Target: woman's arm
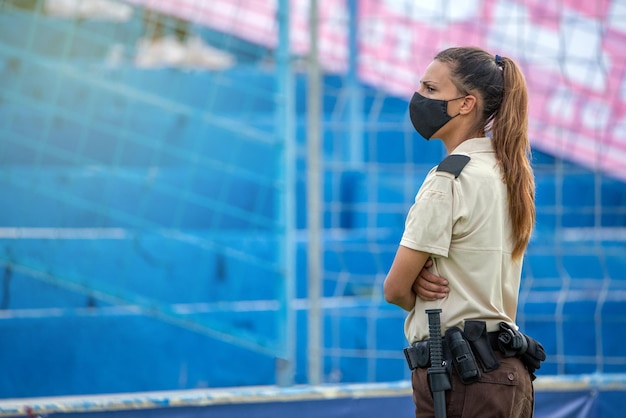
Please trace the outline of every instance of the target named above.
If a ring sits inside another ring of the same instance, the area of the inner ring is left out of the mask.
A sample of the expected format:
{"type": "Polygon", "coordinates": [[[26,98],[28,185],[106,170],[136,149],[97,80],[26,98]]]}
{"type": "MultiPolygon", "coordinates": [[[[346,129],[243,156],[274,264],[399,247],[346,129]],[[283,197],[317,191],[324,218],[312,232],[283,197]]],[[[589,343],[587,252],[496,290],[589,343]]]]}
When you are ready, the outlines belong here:
{"type": "Polygon", "coordinates": [[[447,297],[450,290],[448,286],[448,281],[443,277],[431,273],[428,269],[433,265],[433,261],[429,258],[413,284],[412,288],[417,297],[425,301],[433,301],[447,297]]]}
{"type": "Polygon", "coordinates": [[[415,307],[416,294],[413,290],[413,285],[430,255],[424,252],[411,249],[403,246],[399,246],[393,262],[384,283],[384,296],[386,301],[399,306],[408,312],[415,307]]]}

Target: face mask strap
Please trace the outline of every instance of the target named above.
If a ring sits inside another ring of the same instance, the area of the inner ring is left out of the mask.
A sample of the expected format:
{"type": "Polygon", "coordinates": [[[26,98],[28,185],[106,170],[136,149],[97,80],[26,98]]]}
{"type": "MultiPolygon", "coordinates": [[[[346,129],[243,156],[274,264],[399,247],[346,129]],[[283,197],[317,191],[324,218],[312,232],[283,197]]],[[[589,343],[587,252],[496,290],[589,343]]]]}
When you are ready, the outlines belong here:
{"type": "MultiPolygon", "coordinates": [[[[468,96],[466,93],[466,95],[453,99],[447,100],[446,102],[456,101],[457,100],[466,98],[468,96]]],[[[451,116],[451,118],[455,118],[461,114],[461,112],[460,112],[453,116],[451,116]]],[[[446,105],[446,114],[447,112],[447,103],[446,105]]]]}

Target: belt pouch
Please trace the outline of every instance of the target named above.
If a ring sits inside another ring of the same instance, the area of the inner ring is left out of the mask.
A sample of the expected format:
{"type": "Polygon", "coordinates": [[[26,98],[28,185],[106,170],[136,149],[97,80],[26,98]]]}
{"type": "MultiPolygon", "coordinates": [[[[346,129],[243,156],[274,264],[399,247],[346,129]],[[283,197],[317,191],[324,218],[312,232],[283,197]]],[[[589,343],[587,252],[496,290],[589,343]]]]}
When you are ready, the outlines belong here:
{"type": "Polygon", "coordinates": [[[417,368],[426,368],[430,363],[430,359],[429,346],[428,341],[415,342],[412,346],[411,346],[404,349],[405,357],[410,370],[413,370],[417,368]]]}
{"type": "Polygon", "coordinates": [[[480,372],[474,356],[470,347],[463,335],[461,331],[458,327],[452,327],[446,331],[445,336],[446,340],[446,344],[449,349],[451,356],[450,356],[459,376],[460,380],[466,385],[474,382],[480,379],[480,372]]]}
{"type": "Polygon", "coordinates": [[[486,329],[486,321],[466,320],[464,327],[464,335],[469,342],[474,352],[479,358],[485,372],[493,371],[499,367],[499,363],[495,357],[486,329]]]}

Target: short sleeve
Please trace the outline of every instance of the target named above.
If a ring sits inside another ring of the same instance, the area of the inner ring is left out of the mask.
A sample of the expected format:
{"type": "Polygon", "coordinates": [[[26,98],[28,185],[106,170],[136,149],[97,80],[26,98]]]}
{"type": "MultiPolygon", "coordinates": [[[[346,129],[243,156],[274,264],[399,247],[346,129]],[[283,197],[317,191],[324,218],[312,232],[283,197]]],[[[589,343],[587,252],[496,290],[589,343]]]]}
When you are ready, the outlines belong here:
{"type": "Polygon", "coordinates": [[[416,250],[440,256],[447,257],[452,237],[453,219],[453,176],[446,174],[436,173],[432,170],[424,181],[406,218],[405,228],[400,245],[416,250]]]}

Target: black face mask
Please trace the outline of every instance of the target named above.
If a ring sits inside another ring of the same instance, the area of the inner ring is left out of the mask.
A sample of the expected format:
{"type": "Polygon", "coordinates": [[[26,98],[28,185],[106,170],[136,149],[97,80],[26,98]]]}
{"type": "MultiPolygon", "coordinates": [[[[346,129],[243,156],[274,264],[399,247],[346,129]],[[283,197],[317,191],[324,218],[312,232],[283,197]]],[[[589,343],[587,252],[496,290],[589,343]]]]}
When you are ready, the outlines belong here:
{"type": "Polygon", "coordinates": [[[427,140],[431,138],[437,131],[452,119],[460,114],[453,116],[448,115],[447,108],[448,102],[464,98],[465,96],[449,100],[438,100],[425,97],[416,92],[413,96],[409,105],[410,119],[416,131],[427,140]]]}

